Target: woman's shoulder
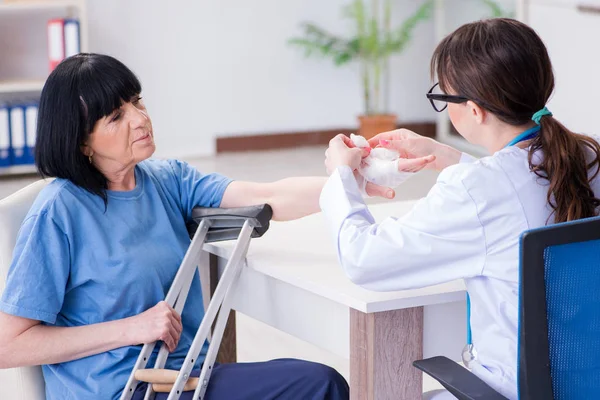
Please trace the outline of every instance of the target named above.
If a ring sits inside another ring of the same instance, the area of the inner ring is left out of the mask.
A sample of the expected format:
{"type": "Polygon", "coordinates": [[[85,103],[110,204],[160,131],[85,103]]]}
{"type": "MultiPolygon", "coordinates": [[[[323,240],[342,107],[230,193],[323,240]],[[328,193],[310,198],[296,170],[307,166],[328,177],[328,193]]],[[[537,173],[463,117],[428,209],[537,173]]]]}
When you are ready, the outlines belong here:
{"type": "Polygon", "coordinates": [[[148,159],[138,164],[145,175],[162,185],[166,185],[170,187],[173,185],[178,188],[182,185],[192,182],[193,184],[204,177],[219,177],[217,178],[228,179],[215,173],[203,173],[187,162],[175,159],[148,159]]]}
{"type": "Polygon", "coordinates": [[[176,179],[179,174],[190,168],[186,162],[174,159],[150,159],[142,161],[137,165],[147,174],[160,179],[176,179]]]}
{"type": "Polygon", "coordinates": [[[34,201],[28,213],[27,218],[42,215],[48,215],[54,219],[60,219],[60,216],[78,208],[84,200],[92,197],[92,194],[74,184],[68,180],[57,178],[48,183],[40,192],[34,201]]]}

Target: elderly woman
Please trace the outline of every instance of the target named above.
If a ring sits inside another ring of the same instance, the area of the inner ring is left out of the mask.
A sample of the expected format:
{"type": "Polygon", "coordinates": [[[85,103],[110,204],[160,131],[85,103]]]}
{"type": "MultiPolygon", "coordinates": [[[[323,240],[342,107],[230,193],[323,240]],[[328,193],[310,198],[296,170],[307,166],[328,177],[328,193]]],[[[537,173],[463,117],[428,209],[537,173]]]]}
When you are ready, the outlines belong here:
{"type": "MultiPolygon", "coordinates": [[[[50,75],[41,96],[36,153],[36,165],[43,176],[56,177],[40,194],[22,225],[0,305],[0,368],[43,364],[47,400],[118,399],[143,344],[160,340],[166,343],[171,354],[166,368],[179,369],[203,316],[202,294],[199,279],[195,279],[181,317],[163,301],[190,241],[185,227],[194,207],[239,207],[266,203],[271,204],[275,220],[290,220],[319,211],[318,198],[326,178],[292,178],[270,183],[234,182],[219,174],[203,174],[184,162],[149,160],[155,149],[151,120],[142,101],[140,82],[127,67],[112,57],[95,54],[82,54],[65,60],[50,75]]],[[[261,363],[215,365],[206,399],[348,399],[348,385],[342,377],[330,367],[305,361],[285,359],[261,363]]],[[[369,186],[366,191],[374,195],[387,195],[387,188],[369,186]]],[[[139,385],[135,398],[143,397],[144,385],[139,385]]],[[[196,369],[202,365],[205,349],[196,363],[196,369]]],[[[191,391],[181,398],[191,398],[191,391]]]]}

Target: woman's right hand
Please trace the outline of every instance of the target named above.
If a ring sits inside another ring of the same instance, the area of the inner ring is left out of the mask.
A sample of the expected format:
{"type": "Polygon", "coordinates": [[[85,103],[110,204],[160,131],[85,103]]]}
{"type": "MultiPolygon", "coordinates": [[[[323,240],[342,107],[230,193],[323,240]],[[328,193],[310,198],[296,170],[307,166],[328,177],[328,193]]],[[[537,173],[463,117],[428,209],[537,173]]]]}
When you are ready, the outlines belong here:
{"type": "Polygon", "coordinates": [[[457,164],[460,160],[462,153],[450,146],[438,142],[431,138],[425,137],[406,129],[397,129],[397,130],[385,132],[379,134],[368,140],[369,144],[372,148],[378,147],[383,147],[392,150],[397,151],[401,157],[410,159],[424,157],[430,155],[435,155],[435,161],[427,165],[426,169],[442,170],[450,165],[457,164]]]}
{"type": "Polygon", "coordinates": [[[164,300],[153,307],[131,318],[129,328],[131,337],[136,344],[145,344],[154,342],[160,340],[166,344],[169,352],[173,352],[176,348],[178,344],[182,330],[182,324],[180,315],[169,305],[164,300]]]}

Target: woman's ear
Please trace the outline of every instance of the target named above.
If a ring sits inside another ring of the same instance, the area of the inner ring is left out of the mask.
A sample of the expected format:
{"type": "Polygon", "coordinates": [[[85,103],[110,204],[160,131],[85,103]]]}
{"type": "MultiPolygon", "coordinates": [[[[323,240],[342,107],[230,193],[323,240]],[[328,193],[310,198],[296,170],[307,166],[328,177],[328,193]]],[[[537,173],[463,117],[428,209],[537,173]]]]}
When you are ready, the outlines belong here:
{"type": "Polygon", "coordinates": [[[476,123],[478,124],[482,124],[485,122],[487,115],[487,111],[474,102],[469,100],[466,104],[469,110],[469,114],[474,118],[476,123]]]}
{"type": "Polygon", "coordinates": [[[80,148],[81,152],[87,157],[89,157],[93,155],[93,151],[90,146],[86,145],[88,144],[84,144],[80,146],[80,148]]]}

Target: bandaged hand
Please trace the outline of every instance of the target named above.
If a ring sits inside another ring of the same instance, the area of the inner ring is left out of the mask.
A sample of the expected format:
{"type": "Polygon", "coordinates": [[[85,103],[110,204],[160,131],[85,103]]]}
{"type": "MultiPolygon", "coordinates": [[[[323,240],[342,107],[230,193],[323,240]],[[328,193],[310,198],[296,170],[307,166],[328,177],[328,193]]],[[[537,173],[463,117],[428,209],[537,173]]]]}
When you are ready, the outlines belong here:
{"type": "Polygon", "coordinates": [[[358,173],[357,180],[359,187],[366,186],[367,182],[389,187],[394,188],[398,186],[406,180],[435,160],[434,156],[430,155],[423,157],[409,159],[401,157],[397,151],[380,147],[371,149],[369,142],[361,136],[352,134],[350,138],[352,142],[356,147],[364,149],[366,148],[370,149],[368,156],[364,157],[357,170],[358,173]]]}
{"type": "MultiPolygon", "coordinates": [[[[329,176],[340,166],[349,166],[354,172],[356,178],[357,170],[360,166],[363,159],[369,155],[371,151],[371,147],[361,148],[356,147],[347,136],[340,134],[335,137],[330,141],[329,146],[325,154],[325,167],[329,176]]],[[[361,182],[357,179],[359,183],[362,193],[371,196],[383,197],[391,199],[395,197],[395,193],[391,188],[370,182],[361,182]]]]}

